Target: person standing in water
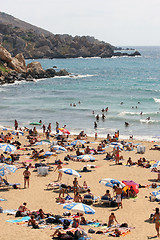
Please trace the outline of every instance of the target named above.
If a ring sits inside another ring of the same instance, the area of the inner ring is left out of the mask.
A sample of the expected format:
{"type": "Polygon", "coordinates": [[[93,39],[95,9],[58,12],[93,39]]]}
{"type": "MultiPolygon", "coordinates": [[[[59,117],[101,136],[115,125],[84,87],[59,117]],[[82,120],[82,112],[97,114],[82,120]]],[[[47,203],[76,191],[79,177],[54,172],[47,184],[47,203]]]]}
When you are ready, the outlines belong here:
{"type": "Polygon", "coordinates": [[[14,127],[15,125],[15,130],[18,130],[18,123],[16,119],[15,122],[14,127]]]}

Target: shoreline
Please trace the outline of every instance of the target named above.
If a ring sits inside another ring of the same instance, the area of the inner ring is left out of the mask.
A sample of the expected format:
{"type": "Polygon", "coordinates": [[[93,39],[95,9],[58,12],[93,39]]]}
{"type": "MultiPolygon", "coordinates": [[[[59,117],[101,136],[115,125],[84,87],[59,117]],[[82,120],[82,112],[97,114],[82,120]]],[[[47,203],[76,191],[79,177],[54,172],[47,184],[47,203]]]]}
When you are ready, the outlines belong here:
{"type": "MultiPolygon", "coordinates": [[[[160,142],[160,136],[157,135],[157,137],[155,136],[156,137],[148,136],[139,136],[137,135],[133,136],[133,139],[130,139],[130,135],[127,136],[127,135],[120,134],[120,135],[119,139],[124,140],[131,140],[145,142],[160,142]]],[[[85,132],[89,138],[93,138],[95,137],[95,133],[98,133],[98,138],[101,139],[106,139],[107,133],[103,134],[99,134],[98,131],[98,130],[93,129],[93,133],[92,134],[88,134],[86,130],[85,132]]],[[[0,125],[0,131],[6,130],[10,130],[14,131],[14,127],[2,125],[0,125]]],[[[80,131],[75,131],[71,129],[70,132],[71,132],[71,136],[79,135],[80,131]]],[[[33,128],[33,126],[31,126],[28,124],[26,124],[26,126],[22,126],[20,128],[26,127],[27,125],[28,128],[33,128]]],[[[41,134],[42,134],[42,129],[37,129],[37,132],[41,134]]],[[[53,132],[51,133],[56,134],[56,131],[54,130],[51,131],[53,132]]],[[[108,134],[112,135],[110,136],[114,135],[114,132],[108,134]]]]}

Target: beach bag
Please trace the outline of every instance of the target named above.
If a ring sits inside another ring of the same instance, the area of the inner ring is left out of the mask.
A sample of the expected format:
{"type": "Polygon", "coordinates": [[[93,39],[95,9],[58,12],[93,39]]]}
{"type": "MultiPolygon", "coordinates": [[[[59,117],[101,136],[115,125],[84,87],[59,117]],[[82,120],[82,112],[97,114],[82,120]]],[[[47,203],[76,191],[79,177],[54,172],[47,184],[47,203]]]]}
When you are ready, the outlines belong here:
{"type": "Polygon", "coordinates": [[[124,227],[128,228],[128,224],[127,223],[122,223],[120,226],[120,227],[124,227]]]}
{"type": "Polygon", "coordinates": [[[95,233],[95,230],[94,230],[90,228],[88,231],[88,233],[95,233]]]}
{"type": "Polygon", "coordinates": [[[98,230],[96,233],[97,234],[103,234],[103,231],[98,230]]]}

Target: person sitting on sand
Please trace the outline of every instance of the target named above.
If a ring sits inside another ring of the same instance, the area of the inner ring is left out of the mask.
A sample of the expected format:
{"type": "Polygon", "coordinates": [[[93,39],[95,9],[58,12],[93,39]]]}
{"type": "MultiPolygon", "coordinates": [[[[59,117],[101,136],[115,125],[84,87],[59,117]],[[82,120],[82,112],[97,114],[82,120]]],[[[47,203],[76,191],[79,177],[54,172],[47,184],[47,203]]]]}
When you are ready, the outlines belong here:
{"type": "Polygon", "coordinates": [[[88,145],[85,150],[85,154],[90,154],[91,149],[90,149],[88,145]]]}
{"type": "Polygon", "coordinates": [[[128,191],[128,197],[129,197],[133,198],[137,196],[136,192],[135,191],[132,186],[131,186],[129,190],[128,191]]]}
{"type": "Polygon", "coordinates": [[[41,218],[39,219],[45,219],[47,217],[47,213],[46,215],[42,209],[39,209],[39,214],[37,215],[41,218]]]}
{"type": "Polygon", "coordinates": [[[82,198],[80,194],[77,192],[74,197],[74,202],[82,202],[82,198]]]}
{"type": "Polygon", "coordinates": [[[143,162],[141,157],[138,161],[138,166],[143,166],[143,162]]]}
{"type": "Polygon", "coordinates": [[[78,156],[83,155],[83,153],[79,151],[79,147],[76,151],[76,155],[78,156]]]}
{"type": "Polygon", "coordinates": [[[112,159],[114,157],[109,153],[107,152],[105,159],[108,160],[112,159]]]}
{"type": "Polygon", "coordinates": [[[87,223],[86,219],[82,216],[81,215],[80,224],[81,225],[86,225],[87,223]]]}
{"type": "Polygon", "coordinates": [[[115,221],[118,223],[118,222],[114,214],[115,213],[111,213],[110,217],[109,215],[108,227],[112,227],[110,226],[114,224],[114,220],[115,221]]]}
{"type": "Polygon", "coordinates": [[[128,165],[132,166],[137,164],[137,163],[132,161],[131,157],[129,157],[127,161],[127,163],[126,165],[130,164],[128,165]]]}
{"type": "Polygon", "coordinates": [[[33,215],[31,215],[31,218],[28,222],[28,226],[31,226],[35,229],[39,229],[39,227],[33,215]]]}
{"type": "Polygon", "coordinates": [[[97,151],[103,151],[102,146],[100,143],[97,147],[97,151]]]}
{"type": "Polygon", "coordinates": [[[103,198],[110,200],[112,200],[110,193],[109,189],[108,191],[107,189],[106,192],[102,197],[103,198]]]}
{"type": "Polygon", "coordinates": [[[78,219],[75,218],[73,219],[72,228],[77,228],[79,226],[79,222],[78,219]]]}
{"type": "Polygon", "coordinates": [[[18,217],[22,217],[27,215],[31,212],[30,211],[26,206],[27,204],[25,201],[22,206],[21,204],[18,209],[18,211],[17,211],[15,216],[18,217]]]}

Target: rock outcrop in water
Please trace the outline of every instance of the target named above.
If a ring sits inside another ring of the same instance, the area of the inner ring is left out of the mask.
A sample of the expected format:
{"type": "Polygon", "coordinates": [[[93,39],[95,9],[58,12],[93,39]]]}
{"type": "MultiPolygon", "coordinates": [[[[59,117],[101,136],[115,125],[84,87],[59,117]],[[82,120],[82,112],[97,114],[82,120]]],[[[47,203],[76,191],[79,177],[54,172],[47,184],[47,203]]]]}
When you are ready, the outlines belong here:
{"type": "Polygon", "coordinates": [[[24,80],[29,81],[34,81],[32,80],[37,79],[48,78],[58,76],[65,76],[70,74],[64,69],[63,69],[58,72],[54,71],[56,70],[52,68],[45,70],[44,70],[39,62],[34,62],[30,63],[26,66],[24,57],[22,53],[18,54],[14,57],[12,57],[10,53],[3,47],[0,44],[0,83],[1,85],[7,83],[7,84],[12,83],[16,81],[20,81],[24,80]]]}

